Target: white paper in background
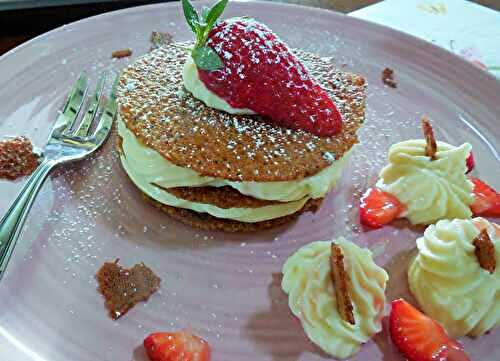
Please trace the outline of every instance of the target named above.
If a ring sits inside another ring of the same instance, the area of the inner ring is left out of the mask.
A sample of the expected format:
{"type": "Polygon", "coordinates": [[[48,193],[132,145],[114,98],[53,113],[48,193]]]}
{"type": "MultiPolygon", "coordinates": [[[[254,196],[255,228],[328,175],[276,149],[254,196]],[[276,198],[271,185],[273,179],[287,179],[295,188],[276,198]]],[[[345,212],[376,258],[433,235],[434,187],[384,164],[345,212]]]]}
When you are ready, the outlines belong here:
{"type": "Polygon", "coordinates": [[[391,27],[434,43],[455,53],[488,70],[500,78],[500,12],[463,0],[386,0],[379,3],[353,12],[349,15],[391,27]]]}

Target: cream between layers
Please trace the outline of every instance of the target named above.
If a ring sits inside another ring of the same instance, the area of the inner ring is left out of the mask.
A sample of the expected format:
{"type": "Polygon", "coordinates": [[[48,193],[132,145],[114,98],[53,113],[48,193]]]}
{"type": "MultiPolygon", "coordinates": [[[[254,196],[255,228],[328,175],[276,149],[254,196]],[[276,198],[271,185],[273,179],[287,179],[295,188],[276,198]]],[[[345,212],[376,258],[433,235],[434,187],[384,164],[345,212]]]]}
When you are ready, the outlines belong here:
{"type": "Polygon", "coordinates": [[[230,186],[241,193],[259,199],[286,202],[302,200],[306,197],[315,199],[324,197],[336,184],[353,149],[346,152],[342,158],[313,176],[305,178],[299,181],[271,182],[235,182],[216,178],[199,176],[193,169],[184,168],[174,165],[154,150],[141,144],[134,135],[125,125],[122,120],[118,118],[118,131],[123,140],[123,150],[133,169],[136,178],[141,178],[142,182],[159,184],[162,188],[201,186],[230,186]]]}
{"type": "Polygon", "coordinates": [[[255,114],[252,110],[244,108],[232,108],[226,101],[207,89],[203,82],[199,78],[198,70],[191,56],[188,56],[183,69],[183,75],[182,73],[184,87],[196,98],[204,102],[209,107],[224,111],[233,114],[255,114]]]}
{"type": "Polygon", "coordinates": [[[355,326],[341,319],[337,309],[336,299],[330,273],[331,241],[319,241],[311,243],[301,248],[286,261],[283,268],[282,288],[289,296],[289,306],[295,316],[299,318],[306,333],[311,340],[326,352],[336,357],[343,358],[349,357],[358,351],[362,343],[367,342],[370,338],[381,330],[381,320],[384,314],[385,304],[385,289],[388,276],[385,270],[375,264],[370,251],[360,247],[342,238],[333,241],[341,247],[344,254],[346,269],[351,278],[350,294],[354,309],[355,326]]]}
{"type": "Polygon", "coordinates": [[[466,335],[477,337],[489,330],[500,325],[500,263],[500,240],[491,224],[485,220],[477,218],[473,220],[442,220],[426,229],[423,237],[417,239],[418,254],[408,270],[408,279],[411,292],[415,296],[424,312],[441,323],[452,337],[460,337],[466,335]],[[496,259],[497,263],[496,271],[492,274],[480,267],[474,252],[475,248],[472,242],[479,232],[475,225],[478,220],[486,222],[489,235],[495,246],[496,259]]]}
{"type": "Polygon", "coordinates": [[[408,140],[392,145],[388,155],[389,163],[381,172],[377,187],[396,196],[408,209],[402,216],[407,218],[414,224],[430,224],[442,219],[449,219],[458,218],[463,219],[471,217],[470,205],[473,201],[472,189],[474,185],[466,178],[466,159],[471,150],[471,145],[466,143],[458,147],[453,146],[443,142],[437,142],[437,159],[432,161],[425,154],[426,140],[408,140]]]}
{"type": "Polygon", "coordinates": [[[121,156],[123,167],[134,183],[145,193],[159,202],[171,206],[190,209],[202,213],[208,213],[218,218],[231,219],[243,222],[257,222],[282,217],[296,212],[301,209],[310,198],[321,198],[333,187],[340,176],[343,167],[348,157],[348,153],[340,160],[316,175],[296,182],[270,182],[266,183],[250,182],[234,182],[208,177],[200,177],[192,170],[176,166],[169,162],[156,151],[141,144],[135,136],[125,125],[122,120],[118,118],[118,131],[122,139],[122,147],[124,155],[121,156]],[[153,183],[165,188],[184,186],[220,186],[229,185],[242,193],[261,199],[279,200],[284,203],[255,208],[236,208],[224,209],[212,205],[187,201],[176,197],[158,187],[154,186],[153,183]]]}

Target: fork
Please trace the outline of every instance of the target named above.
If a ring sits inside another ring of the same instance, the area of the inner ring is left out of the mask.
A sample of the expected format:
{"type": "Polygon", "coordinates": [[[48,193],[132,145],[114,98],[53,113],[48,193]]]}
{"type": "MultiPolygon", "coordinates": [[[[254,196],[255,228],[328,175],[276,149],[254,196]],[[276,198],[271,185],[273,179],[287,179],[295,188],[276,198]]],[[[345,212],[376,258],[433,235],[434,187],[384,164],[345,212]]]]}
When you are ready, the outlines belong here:
{"type": "Polygon", "coordinates": [[[100,147],[105,141],[110,133],[117,109],[116,100],[116,89],[119,77],[115,77],[109,98],[106,103],[102,105],[104,109],[99,117],[97,116],[102,100],[103,92],[107,76],[106,72],[101,73],[98,79],[95,91],[91,97],[87,97],[89,85],[86,73],[82,72],[73,87],[62,109],[58,115],[46,145],[43,150],[43,157],[38,167],[26,182],[16,199],[0,222],[0,281],[4,274],[29,211],[35,198],[48,175],[55,166],[65,163],[80,160],[88,156],[100,147]],[[84,113],[80,123],[78,123],[80,113],[84,113]]]}

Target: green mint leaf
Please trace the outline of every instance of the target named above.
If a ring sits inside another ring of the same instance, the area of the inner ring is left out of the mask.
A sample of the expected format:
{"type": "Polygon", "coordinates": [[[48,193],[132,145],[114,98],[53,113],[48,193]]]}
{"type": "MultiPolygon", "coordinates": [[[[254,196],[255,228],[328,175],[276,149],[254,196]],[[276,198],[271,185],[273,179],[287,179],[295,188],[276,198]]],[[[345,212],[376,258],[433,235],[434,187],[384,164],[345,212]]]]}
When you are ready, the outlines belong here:
{"type": "Polygon", "coordinates": [[[184,14],[187,22],[190,27],[195,34],[197,34],[199,29],[199,25],[200,21],[199,16],[196,10],[189,1],[190,0],[182,0],[182,5],[184,14]]]}
{"type": "Polygon", "coordinates": [[[228,2],[228,0],[221,0],[214,4],[213,6],[210,10],[206,17],[207,31],[206,30],[207,34],[211,29],[224,10],[228,2]]]}
{"type": "Polygon", "coordinates": [[[206,6],[203,6],[202,9],[202,13],[201,11],[203,21],[206,23],[206,20],[208,15],[210,11],[210,8],[206,6]]]}
{"type": "Polygon", "coordinates": [[[212,48],[208,47],[201,47],[193,49],[192,54],[193,59],[197,67],[202,70],[213,71],[218,69],[223,68],[224,64],[219,56],[212,48]]]}

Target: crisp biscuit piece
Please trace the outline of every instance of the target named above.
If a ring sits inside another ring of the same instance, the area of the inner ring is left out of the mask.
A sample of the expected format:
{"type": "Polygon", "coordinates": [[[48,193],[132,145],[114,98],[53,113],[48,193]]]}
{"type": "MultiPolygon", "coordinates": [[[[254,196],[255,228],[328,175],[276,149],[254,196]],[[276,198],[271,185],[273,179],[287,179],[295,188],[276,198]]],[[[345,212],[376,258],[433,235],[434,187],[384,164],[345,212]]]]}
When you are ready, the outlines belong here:
{"type": "Polygon", "coordinates": [[[427,117],[423,117],[422,120],[422,128],[425,139],[427,144],[426,145],[425,152],[426,150],[426,156],[430,157],[432,161],[433,160],[436,160],[437,145],[435,137],[433,131],[433,129],[427,117]]]}
{"type": "Polygon", "coordinates": [[[486,270],[492,274],[495,271],[496,267],[495,248],[493,242],[492,242],[486,229],[482,229],[478,236],[473,240],[473,244],[475,247],[475,254],[481,267],[486,270]]]}
{"type": "Polygon", "coordinates": [[[352,301],[349,294],[350,280],[349,275],[346,273],[344,265],[344,256],[341,247],[333,242],[332,241],[331,248],[330,264],[331,268],[331,276],[336,295],[337,305],[338,310],[341,317],[343,319],[347,322],[353,325],[355,324],[352,301]]]}
{"type": "Polygon", "coordinates": [[[109,312],[110,317],[115,320],[122,316],[136,304],[142,301],[146,301],[159,287],[161,279],[155,275],[151,269],[142,263],[134,265],[130,270],[119,266],[118,259],[114,262],[105,262],[96,275],[99,286],[99,290],[105,299],[105,305],[109,312]]]}

